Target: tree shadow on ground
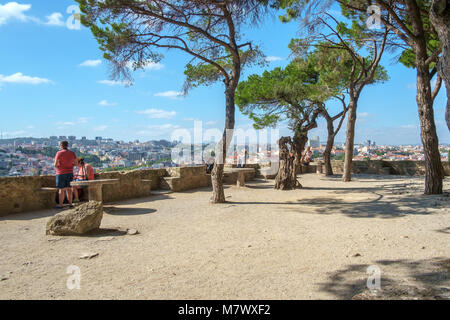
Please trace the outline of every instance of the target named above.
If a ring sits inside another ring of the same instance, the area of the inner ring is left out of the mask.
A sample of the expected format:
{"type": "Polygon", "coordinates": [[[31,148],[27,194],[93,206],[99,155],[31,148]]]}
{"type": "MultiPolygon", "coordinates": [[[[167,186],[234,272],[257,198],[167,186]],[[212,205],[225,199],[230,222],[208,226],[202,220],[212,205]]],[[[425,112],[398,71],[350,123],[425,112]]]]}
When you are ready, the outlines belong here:
{"type": "MultiPolygon", "coordinates": [[[[370,174],[352,174],[352,181],[359,182],[366,182],[381,181],[385,180],[392,181],[404,181],[408,179],[412,180],[416,180],[420,179],[421,180],[417,182],[423,182],[425,177],[421,176],[416,176],[394,175],[390,175],[370,174]],[[363,179],[368,179],[366,180],[361,180],[363,179]]],[[[334,174],[336,175],[328,176],[323,176],[319,179],[323,181],[329,180],[334,181],[338,180],[342,180],[342,174],[334,174]]]]}
{"type": "MultiPolygon", "coordinates": [[[[300,199],[296,201],[275,202],[269,201],[256,202],[254,201],[231,201],[228,203],[244,205],[277,205],[284,211],[294,212],[303,214],[307,213],[320,214],[343,214],[349,217],[356,218],[396,218],[411,215],[426,215],[431,214],[424,199],[415,195],[408,195],[387,200],[382,201],[385,196],[375,192],[371,192],[370,196],[375,196],[374,199],[363,201],[345,201],[332,197],[325,197],[309,199],[300,199]]],[[[329,189],[335,194],[346,193],[346,189],[340,190],[329,189]]]]}
{"type": "Polygon", "coordinates": [[[274,185],[273,181],[269,181],[258,179],[254,179],[256,180],[252,180],[245,183],[245,187],[252,189],[274,189],[274,185]]]}
{"type": "Polygon", "coordinates": [[[161,200],[169,200],[174,198],[172,197],[168,194],[160,193],[162,194],[157,194],[146,197],[131,199],[120,200],[107,202],[104,204],[105,206],[126,205],[133,205],[131,206],[138,205],[148,203],[161,200]]]}
{"type": "Polygon", "coordinates": [[[450,234],[450,227],[446,227],[448,228],[445,228],[437,230],[436,231],[441,233],[450,234]]]}
{"type": "MultiPolygon", "coordinates": [[[[424,200],[413,195],[405,196],[398,198],[390,199],[390,201],[381,201],[384,196],[380,194],[372,193],[376,195],[376,199],[365,201],[349,202],[334,198],[329,197],[325,198],[307,199],[302,199],[298,200],[298,204],[309,207],[312,213],[327,214],[337,212],[353,218],[396,218],[408,215],[425,215],[430,214],[428,207],[424,202],[424,200]]],[[[302,207],[301,212],[306,211],[302,207]]]]}
{"type": "Polygon", "coordinates": [[[29,221],[37,219],[46,218],[51,217],[62,211],[58,210],[54,209],[55,210],[47,210],[37,211],[18,213],[12,213],[8,215],[1,217],[0,216],[0,221],[25,221],[29,220],[29,221]]]}
{"type": "Polygon", "coordinates": [[[423,260],[379,260],[372,264],[378,267],[381,271],[380,282],[380,289],[375,292],[371,292],[367,287],[368,279],[372,274],[368,273],[369,264],[356,264],[350,265],[344,269],[335,271],[330,274],[327,282],[320,284],[320,290],[328,293],[338,299],[360,299],[364,300],[381,299],[450,299],[450,258],[439,257],[423,260]]]}

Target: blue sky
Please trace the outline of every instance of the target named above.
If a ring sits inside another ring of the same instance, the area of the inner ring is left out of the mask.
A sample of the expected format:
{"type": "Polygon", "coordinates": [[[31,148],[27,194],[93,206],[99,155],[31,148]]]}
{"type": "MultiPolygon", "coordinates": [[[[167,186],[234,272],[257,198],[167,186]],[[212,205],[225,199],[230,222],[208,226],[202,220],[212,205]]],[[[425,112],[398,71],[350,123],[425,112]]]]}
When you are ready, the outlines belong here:
{"type": "MultiPolygon", "coordinates": [[[[134,73],[134,84],[129,88],[110,81],[107,61],[103,60],[97,43],[89,30],[83,27],[79,30],[68,28],[66,22],[71,16],[66,10],[76,2],[68,0],[15,0],[19,2],[0,1],[0,121],[3,137],[69,135],[93,137],[100,136],[128,141],[138,139],[142,141],[169,138],[175,128],[193,128],[193,119],[202,120],[204,128],[217,128],[222,130],[224,123],[224,89],[222,84],[194,89],[184,98],[177,96],[184,82],[183,70],[190,57],[182,52],[172,51],[164,52],[165,58],[158,64],[149,65],[145,72],[139,71],[134,73]]],[[[360,99],[356,136],[356,143],[370,139],[378,144],[420,144],[419,123],[415,98],[416,70],[408,69],[393,60],[393,55],[386,54],[381,63],[388,68],[390,78],[389,82],[365,88],[360,99]]],[[[297,35],[298,27],[297,23],[281,24],[275,16],[267,18],[264,24],[257,29],[246,30],[246,37],[260,45],[270,62],[266,69],[287,65],[289,58],[288,42],[297,35]]],[[[442,89],[435,103],[435,115],[440,143],[450,143],[450,135],[444,123],[444,110],[446,102],[445,90],[442,89]]],[[[319,120],[319,127],[311,132],[310,136],[319,136],[323,142],[326,138],[326,126],[324,120],[319,120]]],[[[237,111],[236,122],[237,127],[248,128],[252,122],[237,111]]],[[[244,71],[243,80],[251,73],[261,73],[264,69],[254,68],[244,71]]],[[[345,125],[337,138],[337,142],[344,141],[345,125]]],[[[338,110],[339,104],[330,103],[330,110],[338,110]]],[[[280,130],[282,134],[290,134],[282,124],[280,130]]]]}

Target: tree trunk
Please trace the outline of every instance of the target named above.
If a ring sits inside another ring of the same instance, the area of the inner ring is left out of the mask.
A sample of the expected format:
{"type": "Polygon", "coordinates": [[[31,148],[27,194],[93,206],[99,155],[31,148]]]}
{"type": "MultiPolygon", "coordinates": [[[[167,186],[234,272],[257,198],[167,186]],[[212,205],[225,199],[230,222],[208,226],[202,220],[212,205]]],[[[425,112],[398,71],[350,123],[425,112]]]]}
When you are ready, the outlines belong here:
{"type": "Polygon", "coordinates": [[[232,139],[232,133],[234,129],[235,121],[235,92],[233,88],[228,85],[225,92],[226,98],[226,115],[225,128],[221,142],[219,144],[219,149],[215,159],[214,167],[211,173],[211,179],[213,191],[211,203],[226,203],[223,185],[223,178],[224,166],[226,158],[227,151],[232,139]]]}
{"type": "Polygon", "coordinates": [[[420,63],[417,67],[417,100],[418,110],[421,126],[421,137],[424,149],[425,159],[425,194],[442,194],[443,182],[443,170],[440,157],[439,146],[434,119],[433,101],[431,94],[430,73],[427,66],[420,63]]]}
{"type": "Polygon", "coordinates": [[[332,176],[333,172],[331,164],[331,153],[334,143],[335,134],[334,129],[333,121],[330,117],[326,117],[328,134],[326,147],[324,152],[323,155],[325,167],[325,175],[328,176],[332,176]]]}
{"type": "Polygon", "coordinates": [[[353,98],[351,98],[348,109],[349,114],[348,119],[347,129],[346,136],[345,155],[344,166],[344,173],[342,179],[343,182],[347,182],[351,181],[352,164],[354,145],[355,127],[357,114],[356,113],[357,105],[357,101],[353,98]]]}
{"type": "Polygon", "coordinates": [[[282,137],[279,141],[279,168],[278,173],[275,180],[275,189],[288,190],[296,189],[297,185],[296,174],[295,169],[294,158],[290,156],[290,151],[287,144],[291,144],[292,149],[292,142],[290,137],[282,137]]]}
{"type": "Polygon", "coordinates": [[[294,164],[295,168],[295,172],[296,174],[299,167],[301,168],[301,160],[302,154],[305,149],[306,144],[308,140],[307,132],[300,131],[296,131],[294,135],[293,142],[292,141],[294,156],[295,154],[294,164]]]}
{"type": "Polygon", "coordinates": [[[424,149],[425,159],[425,194],[441,194],[443,182],[443,170],[440,156],[438,140],[434,118],[433,101],[431,89],[431,79],[429,62],[427,63],[428,58],[427,45],[424,35],[423,23],[420,14],[420,10],[415,0],[406,0],[406,9],[414,35],[413,49],[416,56],[417,82],[417,94],[416,98],[421,126],[421,137],[424,149]]]}
{"type": "Polygon", "coordinates": [[[430,11],[430,19],[437,33],[442,46],[442,55],[439,62],[438,67],[439,74],[443,80],[445,84],[447,96],[447,103],[445,115],[445,118],[448,129],[450,130],[450,2],[446,0],[433,0],[430,11]]]}

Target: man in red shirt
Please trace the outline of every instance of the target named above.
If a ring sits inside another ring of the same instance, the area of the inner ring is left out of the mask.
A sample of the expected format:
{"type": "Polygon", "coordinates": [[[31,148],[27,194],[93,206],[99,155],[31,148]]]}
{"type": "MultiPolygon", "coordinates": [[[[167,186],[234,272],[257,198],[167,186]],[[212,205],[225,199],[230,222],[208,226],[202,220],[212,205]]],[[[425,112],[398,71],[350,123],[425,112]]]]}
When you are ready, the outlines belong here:
{"type": "Polygon", "coordinates": [[[71,181],[73,181],[73,169],[76,163],[77,158],[74,152],[68,150],[68,142],[63,140],[60,144],[61,150],[56,154],[55,159],[54,165],[56,169],[56,185],[59,190],[59,205],[55,208],[59,209],[63,208],[64,195],[66,195],[70,207],[73,207],[72,202],[72,195],[73,197],[72,189],[70,185],[71,181]]]}
{"type": "MultiPolygon", "coordinates": [[[[75,181],[91,180],[95,179],[93,167],[89,164],[85,163],[84,159],[80,157],[76,160],[76,164],[75,164],[78,168],[78,172],[75,177],[75,181]]],[[[73,187],[74,201],[75,203],[79,202],[79,191],[80,187],[73,187]]]]}

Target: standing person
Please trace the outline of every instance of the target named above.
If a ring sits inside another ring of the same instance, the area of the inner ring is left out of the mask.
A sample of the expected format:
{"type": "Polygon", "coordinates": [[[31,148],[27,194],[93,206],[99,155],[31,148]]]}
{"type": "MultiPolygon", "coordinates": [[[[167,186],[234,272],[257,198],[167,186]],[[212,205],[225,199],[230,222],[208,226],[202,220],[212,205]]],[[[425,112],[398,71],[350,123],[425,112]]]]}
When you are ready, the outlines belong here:
{"type": "Polygon", "coordinates": [[[301,163],[306,166],[308,166],[312,160],[313,154],[309,145],[304,152],[302,157],[301,159],[301,163]]]}
{"type": "Polygon", "coordinates": [[[75,153],[69,150],[67,141],[61,141],[60,146],[61,150],[56,154],[55,158],[54,165],[56,169],[56,185],[58,189],[59,199],[59,205],[55,208],[59,209],[63,209],[64,196],[66,195],[70,207],[73,207],[72,202],[72,189],[70,184],[73,179],[73,172],[77,157],[76,157],[75,153]]]}
{"type": "MultiPolygon", "coordinates": [[[[75,164],[78,168],[78,172],[75,177],[75,181],[95,180],[95,176],[93,167],[89,164],[85,163],[84,159],[80,157],[76,160],[76,164],[75,164]]],[[[72,201],[76,203],[80,201],[79,198],[79,191],[80,187],[73,187],[74,200],[72,201]]]]}

